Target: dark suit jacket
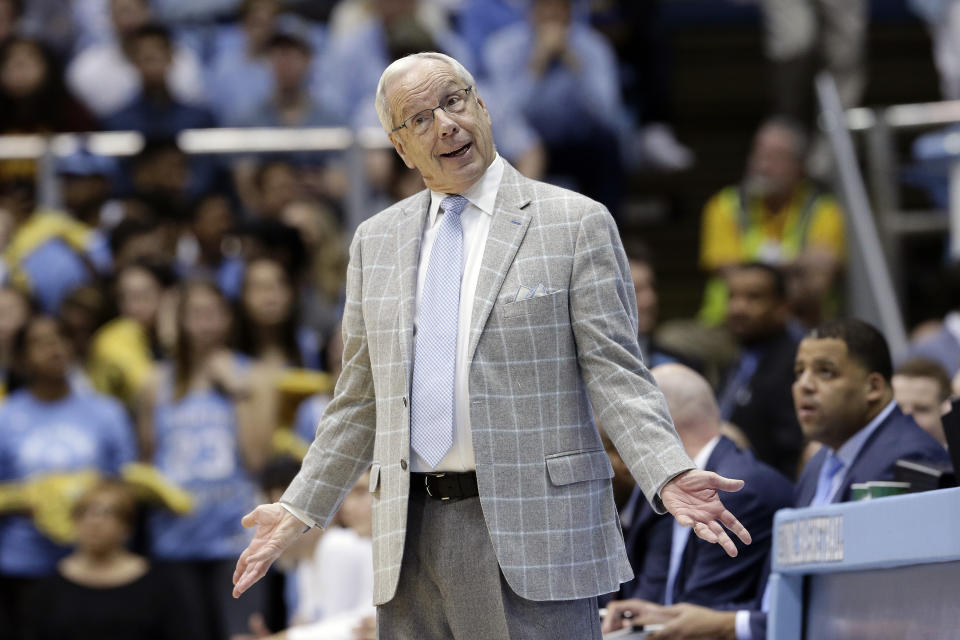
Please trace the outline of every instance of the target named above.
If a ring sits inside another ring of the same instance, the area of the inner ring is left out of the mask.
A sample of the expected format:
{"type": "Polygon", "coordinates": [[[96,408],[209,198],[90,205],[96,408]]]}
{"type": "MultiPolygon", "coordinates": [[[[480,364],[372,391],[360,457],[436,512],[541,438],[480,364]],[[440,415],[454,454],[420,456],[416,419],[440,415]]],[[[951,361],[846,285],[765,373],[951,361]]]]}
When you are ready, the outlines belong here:
{"type": "MultiPolygon", "coordinates": [[[[878,480],[892,480],[894,472],[894,466],[897,460],[904,459],[934,463],[941,463],[949,460],[947,452],[942,445],[917,425],[911,417],[904,415],[897,406],[868,439],[844,477],[843,482],[833,502],[843,502],[849,500],[851,484],[878,480]]],[[[809,506],[814,497],[821,467],[827,454],[826,450],[821,450],[807,464],[798,483],[795,494],[797,507],[809,506]]],[[[756,611],[751,614],[751,630],[753,640],[766,640],[766,612],[756,611]]]]}
{"type": "Polygon", "coordinates": [[[757,458],[779,470],[791,480],[796,478],[799,455],[803,446],[803,436],[796,417],[791,390],[793,380],[797,341],[790,333],[784,331],[772,337],[762,346],[763,352],[756,371],[747,385],[738,392],[736,405],[729,418],[750,440],[757,458]]]}
{"type": "MultiPolygon", "coordinates": [[[[754,543],[748,546],[738,544],[739,556],[731,559],[719,545],[707,543],[690,533],[673,588],[673,602],[689,602],[705,606],[724,608],[754,602],[771,543],[772,522],[775,511],[792,504],[792,485],[785,477],[767,465],[758,461],[751,452],[739,450],[731,440],[721,437],[704,467],[726,477],[743,479],[746,483],[742,491],[722,494],[723,502],[751,533],[754,543]]],[[[628,534],[627,549],[636,574],[636,579],[621,590],[621,598],[635,597],[663,603],[672,541],[672,517],[657,516],[643,501],[642,508],[628,534]]]]}

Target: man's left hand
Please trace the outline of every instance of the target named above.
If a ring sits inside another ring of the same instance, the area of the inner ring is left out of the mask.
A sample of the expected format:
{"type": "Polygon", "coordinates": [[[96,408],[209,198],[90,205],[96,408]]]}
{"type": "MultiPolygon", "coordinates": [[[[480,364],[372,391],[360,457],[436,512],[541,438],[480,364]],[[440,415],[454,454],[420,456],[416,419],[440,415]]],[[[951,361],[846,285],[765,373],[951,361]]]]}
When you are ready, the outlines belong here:
{"type": "Polygon", "coordinates": [[[692,527],[697,536],[710,543],[719,543],[730,557],[735,557],[738,553],[736,546],[727,534],[721,523],[745,544],[750,544],[752,540],[750,534],[737,518],[724,507],[717,494],[718,489],[731,492],[740,490],[745,483],[741,480],[725,478],[715,473],[698,469],[693,469],[680,474],[668,482],[660,491],[660,496],[665,508],[674,516],[680,525],[692,527]]]}

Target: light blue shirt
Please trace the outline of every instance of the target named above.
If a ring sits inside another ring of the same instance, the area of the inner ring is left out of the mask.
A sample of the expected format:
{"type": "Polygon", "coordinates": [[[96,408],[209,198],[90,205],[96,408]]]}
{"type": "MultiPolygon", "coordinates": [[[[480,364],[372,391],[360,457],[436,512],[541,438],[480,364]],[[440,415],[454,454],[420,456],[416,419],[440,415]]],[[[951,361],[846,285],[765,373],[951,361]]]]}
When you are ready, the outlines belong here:
{"type": "MultiPolygon", "coordinates": [[[[891,400],[868,424],[857,432],[840,447],[835,452],[827,447],[827,455],[834,455],[841,462],[841,467],[829,480],[831,484],[828,490],[823,490],[827,497],[822,504],[829,504],[836,501],[838,491],[846,475],[867,441],[880,425],[890,414],[896,406],[896,402],[891,400]]],[[[752,635],[749,623],[750,611],[742,610],[736,613],[736,634],[737,640],[752,640],[752,635]]],[[[770,592],[769,581],[761,602],[762,611],[768,611],[770,592]]],[[[822,489],[818,483],[815,495],[821,494],[822,489]]]]}

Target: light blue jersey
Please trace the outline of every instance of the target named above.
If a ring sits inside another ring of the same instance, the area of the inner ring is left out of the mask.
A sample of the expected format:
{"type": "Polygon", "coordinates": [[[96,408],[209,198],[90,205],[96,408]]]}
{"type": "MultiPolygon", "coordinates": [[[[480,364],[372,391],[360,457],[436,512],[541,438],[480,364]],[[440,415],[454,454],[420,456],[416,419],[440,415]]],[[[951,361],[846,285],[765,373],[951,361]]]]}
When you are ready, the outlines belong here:
{"type": "Polygon", "coordinates": [[[182,517],[163,510],[151,514],[148,525],[151,555],[167,560],[205,560],[235,558],[249,542],[250,534],[241,524],[241,518],[255,506],[255,484],[242,464],[239,448],[235,408],[231,399],[215,389],[191,392],[179,400],[173,399],[172,375],[168,375],[154,412],[155,446],[154,465],[173,481],[193,494],[195,501],[195,509],[182,517]]]}
{"type": "MultiPolygon", "coordinates": [[[[16,482],[48,474],[94,469],[107,474],[117,474],[123,465],[134,460],[136,444],[128,416],[120,404],[108,397],[94,392],[80,393],[72,391],[64,399],[54,402],[42,402],[24,389],[12,394],[0,409],[0,482],[16,482]]],[[[0,574],[24,577],[39,577],[53,573],[57,560],[67,553],[67,548],[56,545],[37,531],[30,518],[23,516],[0,516],[0,574]]]]}

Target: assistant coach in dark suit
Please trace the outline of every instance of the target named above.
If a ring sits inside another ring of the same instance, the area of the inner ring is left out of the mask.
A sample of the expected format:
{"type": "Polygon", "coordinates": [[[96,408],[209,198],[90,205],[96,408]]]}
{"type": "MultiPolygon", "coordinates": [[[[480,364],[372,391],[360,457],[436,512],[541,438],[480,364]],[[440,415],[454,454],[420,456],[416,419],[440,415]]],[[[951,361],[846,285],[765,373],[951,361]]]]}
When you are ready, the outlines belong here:
{"type": "MultiPolygon", "coordinates": [[[[737,558],[731,558],[719,548],[696,539],[687,539],[683,531],[675,528],[673,519],[656,513],[635,492],[630,501],[637,501],[638,511],[628,532],[626,546],[637,577],[623,585],[619,594],[622,599],[640,599],[661,603],[689,602],[706,606],[726,608],[751,605],[755,600],[764,575],[764,566],[770,549],[773,515],[779,509],[793,505],[793,486],[783,475],[755,458],[751,452],[741,450],[730,440],[721,434],[718,408],[708,382],[694,371],[681,365],[667,364],[653,368],[651,372],[665,396],[679,436],[687,452],[700,468],[745,480],[745,488],[724,498],[725,503],[751,532],[753,544],[741,547],[737,558]]],[[[613,602],[607,605],[608,615],[615,616],[620,609],[629,607],[629,603],[613,602]]]]}
{"type": "MultiPolygon", "coordinates": [[[[797,508],[841,502],[850,498],[851,484],[892,478],[894,464],[901,459],[943,464],[949,460],[945,449],[898,408],[894,401],[891,387],[892,365],[887,341],[875,327],[855,319],[847,319],[827,323],[809,332],[799,346],[795,361],[794,399],[799,421],[807,437],[824,445],[803,471],[795,495],[797,508]]],[[[755,610],[718,611],[686,603],[667,608],[640,602],[630,609],[644,623],[665,622],[664,630],[648,636],[650,640],[726,638],[741,640],[766,640],[766,613],[761,599],[755,610]]]]}
{"type": "Polygon", "coordinates": [[[638,355],[636,306],[628,264],[615,224],[604,206],[572,192],[525,178],[495,153],[490,116],[467,69],[443,54],[423,53],[400,59],[384,70],[377,92],[377,114],[397,152],[409,167],[418,169],[428,188],[370,218],[357,229],[351,248],[343,322],[344,368],[300,472],[277,504],[261,506],[243,520],[258,532],[239,560],[234,579],[236,596],[249,587],[308,524],[325,525],[361,473],[370,467],[373,504],[374,595],[381,639],[600,638],[596,595],[613,591],[630,575],[611,488],[612,470],[592,416],[597,415],[648,500],[702,537],[738,553],[722,525],[746,542],[750,535],[718,499],[716,490],[738,490],[743,484],[696,468],[680,445],[662,397],[638,355]]]}

